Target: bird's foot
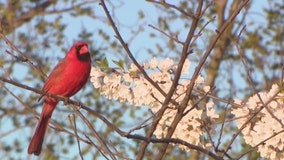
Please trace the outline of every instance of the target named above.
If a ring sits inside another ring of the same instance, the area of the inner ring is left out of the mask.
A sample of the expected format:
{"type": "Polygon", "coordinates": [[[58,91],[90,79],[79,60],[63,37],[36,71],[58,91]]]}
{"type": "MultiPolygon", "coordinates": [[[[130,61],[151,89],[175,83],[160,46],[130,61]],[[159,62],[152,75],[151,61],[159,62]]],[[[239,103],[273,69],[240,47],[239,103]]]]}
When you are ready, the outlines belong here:
{"type": "Polygon", "coordinates": [[[65,104],[63,105],[67,105],[70,101],[69,97],[64,97],[63,103],[65,104]]]}

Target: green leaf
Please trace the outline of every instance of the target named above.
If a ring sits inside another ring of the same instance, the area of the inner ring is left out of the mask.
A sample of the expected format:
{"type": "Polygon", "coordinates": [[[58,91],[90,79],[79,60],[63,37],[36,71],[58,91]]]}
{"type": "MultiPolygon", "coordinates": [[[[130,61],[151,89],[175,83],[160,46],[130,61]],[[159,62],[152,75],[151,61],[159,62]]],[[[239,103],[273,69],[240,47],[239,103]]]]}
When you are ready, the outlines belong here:
{"type": "Polygon", "coordinates": [[[120,69],[123,70],[124,68],[124,61],[120,60],[118,61],[114,61],[113,59],[113,63],[120,69]]]}
{"type": "Polygon", "coordinates": [[[98,66],[104,71],[108,71],[109,69],[109,67],[108,62],[106,58],[101,59],[103,60],[97,60],[96,62],[97,66],[98,66]]]}

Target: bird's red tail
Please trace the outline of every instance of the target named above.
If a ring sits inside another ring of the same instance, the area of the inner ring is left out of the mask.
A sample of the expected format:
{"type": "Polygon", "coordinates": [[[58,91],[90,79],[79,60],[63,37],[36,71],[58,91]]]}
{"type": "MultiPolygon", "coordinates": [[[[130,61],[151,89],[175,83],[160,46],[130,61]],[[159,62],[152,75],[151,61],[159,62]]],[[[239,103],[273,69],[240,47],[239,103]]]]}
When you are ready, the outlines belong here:
{"type": "Polygon", "coordinates": [[[49,120],[56,105],[52,104],[44,103],[42,112],[40,116],[40,118],[33,136],[28,147],[28,153],[31,154],[39,155],[41,152],[41,150],[45,134],[46,131],[48,126],[49,120]]]}

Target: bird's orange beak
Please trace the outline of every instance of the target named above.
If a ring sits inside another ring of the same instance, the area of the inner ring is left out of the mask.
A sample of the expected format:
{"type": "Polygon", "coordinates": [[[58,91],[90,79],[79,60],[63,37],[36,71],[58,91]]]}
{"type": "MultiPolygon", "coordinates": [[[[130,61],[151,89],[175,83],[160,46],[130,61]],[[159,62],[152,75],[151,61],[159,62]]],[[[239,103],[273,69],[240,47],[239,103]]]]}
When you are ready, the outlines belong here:
{"type": "Polygon", "coordinates": [[[88,49],[89,48],[85,45],[81,47],[80,52],[79,50],[80,55],[85,54],[89,52],[88,49]]]}

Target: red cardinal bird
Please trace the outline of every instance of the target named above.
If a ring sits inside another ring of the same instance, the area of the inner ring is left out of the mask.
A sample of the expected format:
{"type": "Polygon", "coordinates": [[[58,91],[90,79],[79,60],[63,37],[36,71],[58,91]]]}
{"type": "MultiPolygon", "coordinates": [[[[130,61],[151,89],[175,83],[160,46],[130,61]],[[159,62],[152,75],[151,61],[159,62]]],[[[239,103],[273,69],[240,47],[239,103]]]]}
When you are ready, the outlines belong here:
{"type": "MultiPolygon", "coordinates": [[[[90,72],[91,68],[90,53],[89,55],[88,45],[84,42],[77,42],[73,44],[73,45],[67,53],[65,57],[57,64],[50,74],[45,83],[42,89],[43,91],[48,93],[67,97],[71,97],[81,89],[86,83],[89,77],[90,72]]],[[[39,155],[41,152],[42,145],[44,138],[45,133],[52,113],[56,106],[59,100],[46,96],[44,96],[44,101],[42,110],[39,121],[36,128],[35,132],[28,147],[28,153],[31,154],[39,155]]]]}

